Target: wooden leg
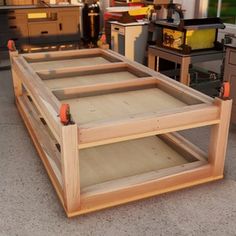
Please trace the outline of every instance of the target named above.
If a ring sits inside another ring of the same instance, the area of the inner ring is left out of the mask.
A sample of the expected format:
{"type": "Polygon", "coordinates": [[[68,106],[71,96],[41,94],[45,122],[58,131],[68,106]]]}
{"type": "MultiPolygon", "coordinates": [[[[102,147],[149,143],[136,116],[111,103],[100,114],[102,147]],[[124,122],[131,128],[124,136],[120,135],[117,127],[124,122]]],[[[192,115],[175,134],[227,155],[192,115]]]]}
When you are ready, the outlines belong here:
{"type": "Polygon", "coordinates": [[[189,85],[189,69],[190,61],[190,57],[183,57],[182,59],[180,73],[180,82],[186,85],[189,85]]]}
{"type": "Polygon", "coordinates": [[[156,58],[156,66],[155,70],[159,72],[159,63],[160,57],[158,55],[156,58]]]}
{"type": "Polygon", "coordinates": [[[154,54],[150,53],[148,55],[148,67],[154,70],[156,69],[156,65],[155,60],[156,56],[154,54]]]}
{"type": "Polygon", "coordinates": [[[190,73],[188,73],[187,81],[187,85],[190,86],[191,78],[190,73]]]}
{"type": "Polygon", "coordinates": [[[63,185],[64,195],[64,199],[65,207],[68,213],[75,211],[80,209],[80,179],[79,166],[78,143],[78,129],[76,124],[72,125],[64,126],[63,125],[61,135],[61,154],[63,185]]]}
{"type": "Polygon", "coordinates": [[[15,97],[21,96],[22,94],[22,83],[15,71],[16,70],[12,69],[12,74],[13,84],[15,97]]]}
{"type": "Polygon", "coordinates": [[[12,63],[12,59],[13,57],[17,57],[18,56],[18,52],[17,50],[15,51],[9,51],[9,55],[12,69],[12,76],[14,91],[15,97],[21,96],[22,94],[22,84],[21,80],[15,71],[14,66],[12,63]]]}
{"type": "Polygon", "coordinates": [[[232,104],[232,100],[223,101],[223,100],[218,99],[217,102],[220,106],[221,107],[220,118],[220,123],[212,127],[211,132],[209,151],[209,163],[213,165],[213,174],[214,176],[218,176],[223,175],[225,157],[226,153],[227,143],[228,139],[228,135],[230,120],[230,116],[232,104]]]}

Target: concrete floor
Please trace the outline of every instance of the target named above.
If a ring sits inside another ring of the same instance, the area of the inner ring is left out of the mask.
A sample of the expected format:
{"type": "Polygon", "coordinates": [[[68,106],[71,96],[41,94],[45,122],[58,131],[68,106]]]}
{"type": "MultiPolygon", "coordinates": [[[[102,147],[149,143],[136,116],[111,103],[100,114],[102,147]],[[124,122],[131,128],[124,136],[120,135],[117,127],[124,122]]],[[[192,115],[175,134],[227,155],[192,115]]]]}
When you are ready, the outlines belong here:
{"type": "MultiPolygon", "coordinates": [[[[137,236],[152,235],[162,235],[166,236],[173,235],[204,235],[225,236],[236,235],[236,127],[231,127],[225,172],[225,179],[223,180],[183,190],[112,208],[71,219],[67,219],[28,134],[14,104],[11,80],[9,71],[0,71],[0,106],[1,112],[0,123],[0,236],[11,235],[27,236],[38,235],[110,235],[133,235],[137,236]]],[[[201,129],[197,131],[193,131],[187,134],[193,141],[203,147],[206,147],[207,129],[201,129]]]]}

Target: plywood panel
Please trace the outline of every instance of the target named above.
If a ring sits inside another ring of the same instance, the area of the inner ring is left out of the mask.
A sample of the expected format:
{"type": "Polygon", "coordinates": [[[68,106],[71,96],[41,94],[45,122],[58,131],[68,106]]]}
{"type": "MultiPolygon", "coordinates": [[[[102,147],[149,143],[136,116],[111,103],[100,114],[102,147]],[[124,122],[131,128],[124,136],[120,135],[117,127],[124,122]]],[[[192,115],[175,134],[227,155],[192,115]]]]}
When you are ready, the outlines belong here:
{"type": "Polygon", "coordinates": [[[157,171],[161,169],[177,166],[188,163],[184,158],[173,149],[169,147],[166,143],[154,135],[153,137],[146,138],[118,143],[92,148],[85,149],[80,151],[80,169],[81,187],[87,187],[96,184],[125,177],[141,174],[152,171],[157,171]]]}
{"type": "Polygon", "coordinates": [[[186,104],[168,94],[157,88],[147,89],[126,92],[114,93],[97,96],[88,97],[72,99],[64,100],[60,102],[64,103],[68,103],[70,105],[71,111],[72,116],[75,122],[82,124],[89,122],[115,118],[117,119],[125,117],[136,114],[147,112],[156,112],[166,110],[173,108],[186,106],[186,104]]]}
{"type": "Polygon", "coordinates": [[[78,58],[69,59],[61,60],[53,60],[42,62],[35,62],[29,63],[33,69],[37,71],[42,70],[51,70],[61,68],[75,67],[84,66],[98,65],[102,64],[106,64],[111,63],[110,61],[102,57],[98,57],[78,58]]]}
{"type": "Polygon", "coordinates": [[[77,76],[62,78],[46,80],[44,80],[44,82],[51,90],[56,89],[71,88],[69,87],[88,85],[105,83],[110,82],[114,82],[125,81],[131,79],[135,79],[138,77],[133,74],[127,71],[119,71],[121,72],[116,72],[100,74],[89,75],[77,76]]]}

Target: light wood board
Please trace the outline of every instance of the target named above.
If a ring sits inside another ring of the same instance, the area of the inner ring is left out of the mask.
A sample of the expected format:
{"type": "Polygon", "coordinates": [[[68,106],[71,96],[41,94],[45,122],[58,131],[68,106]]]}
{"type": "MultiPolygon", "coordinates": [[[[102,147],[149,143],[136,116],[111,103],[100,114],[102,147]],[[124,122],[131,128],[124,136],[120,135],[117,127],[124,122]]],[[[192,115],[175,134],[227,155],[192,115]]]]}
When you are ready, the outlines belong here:
{"type": "Polygon", "coordinates": [[[42,70],[52,70],[60,68],[76,67],[85,66],[89,66],[96,65],[112,63],[110,61],[102,57],[98,57],[100,56],[96,57],[80,58],[71,59],[59,60],[52,60],[48,61],[36,62],[29,63],[32,68],[37,71],[42,70]]]}
{"type": "Polygon", "coordinates": [[[150,137],[134,140],[91,148],[85,149],[80,151],[80,171],[81,187],[87,187],[96,184],[125,177],[141,174],[148,172],[181,165],[188,163],[188,161],[158,137],[154,136],[150,137]]]}
{"type": "Polygon", "coordinates": [[[72,116],[74,121],[79,124],[84,124],[88,122],[92,122],[102,120],[117,119],[124,118],[136,114],[150,112],[155,112],[164,111],[172,108],[183,107],[188,105],[179,100],[157,88],[147,89],[124,92],[101,95],[96,96],[79,98],[63,100],[60,102],[64,103],[68,103],[70,106],[72,116]]]}
{"type": "Polygon", "coordinates": [[[70,88],[71,87],[78,86],[91,85],[104,83],[113,82],[125,81],[131,79],[135,79],[139,78],[135,75],[127,71],[119,71],[121,72],[116,72],[97,74],[90,75],[76,76],[63,78],[59,78],[44,80],[43,81],[46,85],[48,87],[53,90],[56,89],[70,88]]]}

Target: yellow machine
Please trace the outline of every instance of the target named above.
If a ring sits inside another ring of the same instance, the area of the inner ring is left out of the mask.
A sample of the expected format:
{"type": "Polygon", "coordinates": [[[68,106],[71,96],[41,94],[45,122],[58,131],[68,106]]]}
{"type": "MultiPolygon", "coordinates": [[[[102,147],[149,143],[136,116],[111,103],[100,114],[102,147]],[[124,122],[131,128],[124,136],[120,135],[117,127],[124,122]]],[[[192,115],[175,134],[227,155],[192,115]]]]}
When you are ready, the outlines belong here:
{"type": "Polygon", "coordinates": [[[129,13],[130,16],[145,15],[149,15],[151,11],[154,7],[153,5],[150,5],[146,7],[142,7],[132,10],[130,10],[129,13]]]}
{"type": "Polygon", "coordinates": [[[163,28],[163,46],[168,47],[179,50],[182,50],[182,46],[185,45],[191,47],[191,50],[207,49],[215,47],[214,46],[214,45],[216,34],[216,29],[208,29],[188,30],[185,34],[185,32],[175,30],[167,28],[163,28]]]}
{"type": "Polygon", "coordinates": [[[200,50],[217,48],[221,44],[217,40],[218,31],[219,27],[220,29],[226,28],[220,18],[206,18],[204,19],[192,19],[186,20],[182,19],[178,25],[177,24],[164,21],[159,21],[155,22],[156,25],[161,36],[157,42],[157,46],[167,47],[176,50],[181,51],[187,54],[195,50],[200,50]]]}

